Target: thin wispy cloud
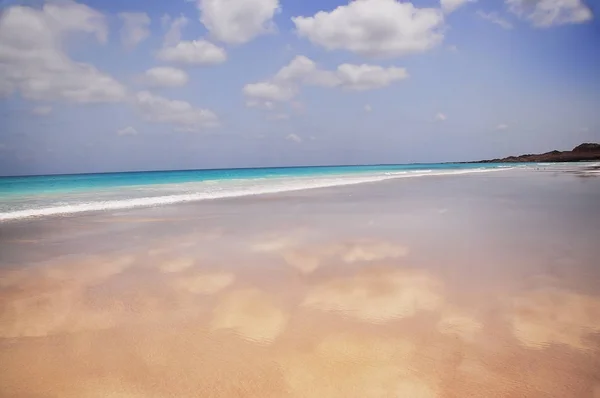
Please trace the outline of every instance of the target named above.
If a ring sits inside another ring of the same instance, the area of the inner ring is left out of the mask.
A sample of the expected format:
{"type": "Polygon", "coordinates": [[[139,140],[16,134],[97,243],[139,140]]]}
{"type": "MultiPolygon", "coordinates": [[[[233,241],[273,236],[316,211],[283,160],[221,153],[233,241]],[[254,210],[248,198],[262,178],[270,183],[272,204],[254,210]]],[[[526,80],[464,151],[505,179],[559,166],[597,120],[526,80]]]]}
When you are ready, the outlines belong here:
{"type": "Polygon", "coordinates": [[[513,29],[513,25],[507,20],[501,17],[495,12],[491,12],[487,13],[480,10],[476,12],[476,15],[482,19],[490,22],[499,26],[504,29],[508,30],[513,29]]]}

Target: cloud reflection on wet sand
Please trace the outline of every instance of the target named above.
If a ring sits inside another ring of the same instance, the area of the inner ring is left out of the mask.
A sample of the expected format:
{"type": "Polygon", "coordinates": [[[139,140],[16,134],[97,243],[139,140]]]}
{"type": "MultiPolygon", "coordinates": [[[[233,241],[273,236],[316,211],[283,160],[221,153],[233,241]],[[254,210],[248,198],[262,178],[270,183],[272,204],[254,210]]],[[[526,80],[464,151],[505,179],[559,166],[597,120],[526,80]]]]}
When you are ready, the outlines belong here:
{"type": "Polygon", "coordinates": [[[429,311],[438,309],[443,302],[441,294],[441,282],[424,271],[403,269],[370,269],[364,270],[353,276],[340,277],[321,284],[309,290],[303,304],[308,307],[319,310],[337,312],[346,316],[374,323],[386,322],[393,319],[409,317],[420,311],[429,311]]]}
{"type": "Polygon", "coordinates": [[[9,271],[2,275],[0,286],[4,287],[0,300],[0,337],[35,337],[52,335],[60,333],[70,333],[83,330],[108,328],[114,326],[114,318],[110,312],[100,308],[90,308],[85,303],[85,293],[87,288],[100,283],[123,272],[133,264],[134,259],[131,255],[103,260],[99,257],[83,258],[78,261],[72,260],[57,264],[50,264],[9,271]]]}
{"type": "Polygon", "coordinates": [[[183,271],[193,266],[195,262],[195,258],[185,257],[180,257],[162,262],[161,261],[158,265],[159,270],[164,273],[175,273],[183,271]]]}
{"type": "Polygon", "coordinates": [[[295,352],[281,360],[288,386],[292,397],[338,397],[342,398],[351,397],[395,397],[432,398],[438,396],[438,389],[435,381],[429,375],[419,374],[414,370],[413,359],[416,354],[416,347],[411,342],[400,339],[375,338],[367,336],[359,336],[348,333],[328,336],[309,351],[295,352]]]}
{"type": "Polygon", "coordinates": [[[228,329],[232,331],[243,338],[260,343],[269,344],[285,329],[288,320],[289,314],[282,309],[277,303],[277,299],[262,291],[257,289],[244,289],[231,292],[224,297],[216,307],[214,311],[214,316],[211,324],[212,330],[228,329]]]}
{"type": "Polygon", "coordinates": [[[480,332],[483,325],[477,318],[467,313],[466,311],[453,308],[443,311],[440,319],[436,326],[438,331],[443,334],[456,335],[465,340],[472,340],[476,334],[480,332]]]}
{"type": "Polygon", "coordinates": [[[224,289],[233,283],[236,275],[231,272],[219,271],[215,271],[213,272],[200,272],[192,274],[186,274],[175,279],[174,284],[175,288],[185,290],[197,294],[214,294],[224,289]]]}
{"type": "Polygon", "coordinates": [[[513,299],[509,316],[513,331],[518,340],[526,347],[534,349],[542,349],[551,344],[564,344],[576,349],[584,350],[594,347],[589,338],[593,333],[600,333],[600,298],[575,293],[558,289],[540,289],[513,299]]]}
{"type": "Polygon", "coordinates": [[[388,259],[394,259],[406,256],[409,251],[407,247],[389,241],[373,239],[357,239],[344,242],[323,243],[317,244],[307,242],[298,234],[279,236],[267,236],[251,245],[252,251],[262,253],[272,253],[279,254],[286,263],[305,274],[310,274],[325,263],[333,263],[340,261],[347,263],[367,262],[388,259]]]}
{"type": "Polygon", "coordinates": [[[244,268],[259,271],[266,252],[306,274],[299,278],[287,268],[269,268],[269,274],[257,272],[255,281],[236,268],[223,251],[221,262],[231,265],[215,268],[193,253],[195,239],[178,241],[178,248],[148,255],[148,249],[139,257],[110,255],[77,259],[58,258],[44,265],[0,272],[0,363],[10,364],[0,378],[0,396],[121,397],[328,397],[401,397],[420,398],[443,397],[594,397],[597,379],[593,359],[577,355],[583,350],[596,352],[592,334],[600,331],[600,300],[560,289],[542,289],[491,302],[456,305],[447,281],[430,269],[413,267],[406,247],[386,240],[364,239],[312,244],[282,234],[280,239],[253,246],[244,268]],[[477,307],[497,309],[497,313],[482,317],[477,307]],[[495,331],[486,323],[492,317],[501,327],[495,331]],[[564,351],[554,352],[552,345],[560,345],[564,351]],[[257,284],[263,276],[270,283],[257,284]]]}

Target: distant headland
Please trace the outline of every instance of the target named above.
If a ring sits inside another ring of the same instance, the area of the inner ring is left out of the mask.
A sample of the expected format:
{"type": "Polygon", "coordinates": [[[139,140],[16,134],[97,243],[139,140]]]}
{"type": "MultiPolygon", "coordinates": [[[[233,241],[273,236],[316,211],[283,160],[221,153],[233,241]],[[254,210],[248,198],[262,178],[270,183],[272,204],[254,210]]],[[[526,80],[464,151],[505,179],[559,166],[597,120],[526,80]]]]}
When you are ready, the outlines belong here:
{"type": "Polygon", "coordinates": [[[568,151],[561,151],[555,150],[550,152],[539,154],[526,154],[518,156],[511,156],[504,158],[466,162],[467,163],[510,163],[539,162],[572,162],[587,161],[600,160],[600,144],[596,143],[584,143],[568,151]]]}

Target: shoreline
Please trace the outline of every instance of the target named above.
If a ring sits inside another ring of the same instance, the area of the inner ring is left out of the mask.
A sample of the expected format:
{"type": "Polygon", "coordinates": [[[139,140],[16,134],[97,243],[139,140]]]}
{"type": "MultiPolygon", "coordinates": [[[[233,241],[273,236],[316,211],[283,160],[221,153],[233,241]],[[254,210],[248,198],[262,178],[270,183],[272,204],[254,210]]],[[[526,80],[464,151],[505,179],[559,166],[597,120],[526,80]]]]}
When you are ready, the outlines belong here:
{"type": "MultiPolygon", "coordinates": [[[[451,176],[499,171],[507,171],[513,169],[506,167],[495,167],[491,168],[443,169],[438,171],[428,170],[399,171],[390,170],[369,175],[360,173],[343,175],[319,176],[305,176],[294,178],[282,178],[265,181],[247,179],[240,185],[233,185],[214,190],[214,186],[205,187],[205,192],[198,185],[194,191],[185,190],[180,192],[167,192],[168,194],[111,200],[96,200],[81,203],[63,204],[47,207],[18,210],[0,213],[0,223],[40,217],[65,215],[95,211],[111,211],[167,205],[190,202],[272,194],[372,183],[396,179],[441,176],[451,176]],[[253,185],[243,184],[254,181],[253,185]]],[[[169,184],[156,184],[162,187],[169,188],[169,184]]]]}

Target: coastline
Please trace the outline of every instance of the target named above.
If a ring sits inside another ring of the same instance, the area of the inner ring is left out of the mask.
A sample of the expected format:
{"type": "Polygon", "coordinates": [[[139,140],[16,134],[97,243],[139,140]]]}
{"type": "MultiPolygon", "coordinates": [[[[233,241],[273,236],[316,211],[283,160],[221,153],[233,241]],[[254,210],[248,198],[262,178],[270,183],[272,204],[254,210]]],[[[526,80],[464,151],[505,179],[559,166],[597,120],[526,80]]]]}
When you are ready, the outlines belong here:
{"type": "Polygon", "coordinates": [[[174,178],[171,172],[161,172],[158,179],[155,172],[149,173],[150,177],[141,173],[135,175],[109,174],[93,177],[90,181],[78,175],[73,184],[70,176],[63,176],[57,181],[55,177],[29,177],[35,179],[32,184],[28,178],[4,181],[5,201],[0,207],[0,222],[26,218],[105,210],[118,210],[208,200],[288,192],[302,190],[368,183],[395,179],[466,174],[504,170],[501,166],[457,165],[436,165],[420,166],[409,165],[334,167],[315,170],[315,168],[294,169],[294,173],[281,169],[280,174],[273,174],[271,169],[250,169],[241,174],[225,171],[220,179],[215,179],[211,171],[192,171],[184,174],[177,172],[174,178]],[[11,186],[16,186],[17,190],[11,190],[11,186]],[[27,188],[33,186],[33,191],[27,188]]]}

